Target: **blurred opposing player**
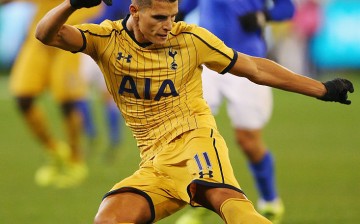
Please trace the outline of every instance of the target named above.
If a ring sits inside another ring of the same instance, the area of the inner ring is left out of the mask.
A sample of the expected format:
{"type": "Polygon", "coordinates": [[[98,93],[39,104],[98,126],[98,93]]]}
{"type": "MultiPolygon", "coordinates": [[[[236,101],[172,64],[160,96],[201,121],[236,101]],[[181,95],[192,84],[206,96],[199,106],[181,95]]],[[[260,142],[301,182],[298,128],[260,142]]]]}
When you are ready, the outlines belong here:
{"type": "MultiPolygon", "coordinates": [[[[36,6],[36,13],[34,17],[27,37],[12,68],[10,79],[10,89],[16,100],[19,109],[30,129],[45,148],[47,160],[45,164],[38,169],[35,175],[35,179],[36,183],[42,186],[47,186],[51,185],[59,188],[63,188],[75,186],[81,183],[87,176],[87,168],[83,159],[80,139],[82,131],[82,126],[81,117],[75,107],[75,102],[84,98],[86,91],[86,87],[79,73],[79,64],[80,56],[41,44],[34,36],[36,25],[46,12],[63,1],[61,0],[46,1],[38,0],[31,0],[36,6]],[[51,133],[48,122],[43,111],[35,102],[36,98],[47,89],[50,90],[55,100],[61,108],[65,126],[65,130],[68,139],[66,143],[55,138],[51,133]]],[[[89,17],[94,16],[100,9],[100,7],[89,10],[80,11],[80,13],[70,19],[67,23],[72,24],[86,21],[89,17]]]]}
{"type": "MultiPolygon", "coordinates": [[[[272,93],[270,87],[258,85],[246,79],[227,74],[220,76],[214,71],[204,66],[202,75],[204,96],[213,113],[217,114],[219,108],[225,98],[227,103],[227,111],[234,129],[237,142],[249,161],[249,167],[254,177],[260,197],[258,204],[258,211],[274,222],[280,222],[284,209],[282,202],[276,190],[273,158],[262,137],[262,129],[270,118],[272,110],[272,93]]],[[[238,51],[249,55],[266,58],[267,52],[263,29],[268,21],[281,21],[291,19],[294,13],[294,6],[291,0],[277,0],[273,1],[261,0],[182,0],[179,7],[182,17],[197,7],[199,11],[199,25],[211,31],[229,46],[238,51]]],[[[205,213],[197,209],[190,211],[178,220],[177,224],[201,223],[205,213]]]]}
{"type": "MultiPolygon", "coordinates": [[[[105,159],[110,162],[114,159],[116,150],[121,142],[122,135],[121,130],[122,130],[123,120],[116,104],[110,94],[107,88],[100,69],[99,68],[92,58],[83,54],[81,56],[81,72],[89,86],[93,86],[102,93],[102,99],[105,109],[106,124],[108,128],[108,140],[109,144],[106,148],[105,159]]],[[[131,0],[123,0],[121,1],[113,1],[112,6],[110,7],[104,7],[100,14],[95,18],[93,18],[88,22],[98,24],[107,19],[112,20],[118,20],[124,18],[128,14],[128,10],[131,0]]],[[[96,130],[93,119],[89,113],[90,109],[86,108],[88,105],[81,102],[78,106],[81,110],[84,116],[84,128],[90,140],[96,138],[98,133],[96,130]]]]}
{"type": "Polygon", "coordinates": [[[203,97],[201,73],[203,64],[222,74],[229,72],[235,75],[245,77],[258,84],[266,85],[328,101],[350,104],[347,93],[355,91],[350,80],[339,78],[324,83],[295,73],[270,60],[251,56],[235,51],[206,29],[183,22],[174,22],[178,9],[178,0],[133,0],[129,8],[130,15],[119,21],[106,21],[100,24],[81,24],[74,26],[63,24],[67,19],[76,14],[78,9],[99,5],[101,0],[66,0],[46,14],[39,22],[36,31],[36,37],[45,44],[74,52],[82,52],[89,55],[97,62],[104,76],[106,83],[126,122],[132,131],[140,151],[141,162],[138,170],[128,177],[115,184],[111,190],[105,194],[93,223],[153,223],[171,215],[180,210],[186,205],[203,206],[215,212],[227,223],[258,224],[267,224],[272,223],[257,212],[242,190],[234,175],[225,141],[217,130],[216,123],[209,107],[203,97]]]}

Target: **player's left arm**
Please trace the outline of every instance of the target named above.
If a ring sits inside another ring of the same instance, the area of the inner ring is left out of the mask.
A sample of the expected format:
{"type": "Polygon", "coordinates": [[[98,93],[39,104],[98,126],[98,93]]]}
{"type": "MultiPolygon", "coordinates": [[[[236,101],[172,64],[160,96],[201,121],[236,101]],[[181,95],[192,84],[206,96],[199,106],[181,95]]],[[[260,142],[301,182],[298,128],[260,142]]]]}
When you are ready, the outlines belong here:
{"type": "Polygon", "coordinates": [[[253,57],[238,52],[237,60],[234,65],[230,70],[230,73],[247,78],[253,82],[261,85],[265,85],[280,89],[313,97],[326,101],[333,101],[345,104],[349,104],[352,102],[346,98],[348,98],[347,92],[353,93],[354,89],[352,83],[345,79],[336,79],[323,83],[317,80],[295,73],[271,60],[264,58],[253,57]]]}

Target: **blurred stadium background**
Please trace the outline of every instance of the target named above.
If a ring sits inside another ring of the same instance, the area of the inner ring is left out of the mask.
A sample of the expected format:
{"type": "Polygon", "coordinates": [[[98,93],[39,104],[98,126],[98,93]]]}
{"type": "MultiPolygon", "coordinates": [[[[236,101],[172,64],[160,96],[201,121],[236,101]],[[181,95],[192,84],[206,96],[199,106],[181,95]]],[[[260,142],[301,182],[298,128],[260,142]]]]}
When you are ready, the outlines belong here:
{"type": "MultiPolygon", "coordinates": [[[[356,92],[349,97],[354,103],[350,106],[323,102],[303,96],[274,90],[275,104],[273,116],[264,133],[270,147],[278,150],[274,152],[277,163],[277,171],[279,188],[286,207],[285,224],[360,224],[360,97],[358,93],[360,77],[360,30],[358,24],[360,20],[360,0],[325,0],[319,1],[320,19],[313,30],[313,14],[305,14],[297,21],[281,26],[272,26],[268,34],[271,57],[294,70],[313,76],[321,80],[326,80],[339,76],[353,80],[356,92]]],[[[24,38],[35,8],[30,3],[19,2],[0,6],[0,169],[0,223],[75,224],[91,223],[103,195],[115,182],[129,175],[137,168],[139,157],[135,142],[128,129],[124,127],[125,137],[114,164],[106,164],[100,155],[105,136],[100,136],[92,150],[86,149],[90,171],[90,177],[84,184],[75,189],[57,190],[50,188],[39,188],[33,181],[34,172],[42,161],[42,148],[33,138],[21,118],[9,93],[7,84],[9,71],[24,38]]],[[[229,146],[234,169],[240,183],[251,200],[256,201],[256,193],[244,159],[237,147],[224,109],[217,117],[218,125],[229,146]]],[[[40,100],[49,113],[55,131],[60,129],[60,114],[48,95],[44,94],[40,100]]],[[[101,114],[101,102],[95,109],[96,122],[102,132],[106,133],[101,114]]],[[[182,211],[160,222],[160,224],[172,224],[182,211]]],[[[221,223],[220,219],[214,214],[206,218],[205,223],[221,223]]],[[[94,94],[94,103],[100,99],[94,94]]],[[[297,0],[299,5],[305,1],[297,0]]]]}

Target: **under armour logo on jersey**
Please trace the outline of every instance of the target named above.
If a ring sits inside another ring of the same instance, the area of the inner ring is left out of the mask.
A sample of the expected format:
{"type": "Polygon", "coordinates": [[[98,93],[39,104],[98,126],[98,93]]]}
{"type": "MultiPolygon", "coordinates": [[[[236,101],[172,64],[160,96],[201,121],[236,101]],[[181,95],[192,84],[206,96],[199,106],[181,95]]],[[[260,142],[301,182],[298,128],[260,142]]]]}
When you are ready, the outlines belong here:
{"type": "Polygon", "coordinates": [[[199,170],[199,178],[204,178],[205,175],[208,175],[210,179],[211,178],[213,177],[213,173],[212,166],[210,159],[207,152],[203,152],[202,154],[205,161],[206,167],[206,169],[202,164],[200,157],[197,153],[194,157],[195,160],[199,170]],[[206,171],[208,172],[205,172],[206,171]]]}
{"type": "Polygon", "coordinates": [[[129,63],[131,62],[132,55],[130,55],[130,54],[126,56],[122,54],[124,53],[120,52],[119,51],[117,58],[117,60],[124,59],[126,59],[126,62],[129,63]]]}
{"type": "Polygon", "coordinates": [[[171,58],[172,56],[173,62],[172,62],[170,67],[172,70],[176,70],[178,66],[176,62],[175,57],[177,55],[177,51],[172,51],[172,48],[169,48],[169,52],[168,53],[171,58]]]}

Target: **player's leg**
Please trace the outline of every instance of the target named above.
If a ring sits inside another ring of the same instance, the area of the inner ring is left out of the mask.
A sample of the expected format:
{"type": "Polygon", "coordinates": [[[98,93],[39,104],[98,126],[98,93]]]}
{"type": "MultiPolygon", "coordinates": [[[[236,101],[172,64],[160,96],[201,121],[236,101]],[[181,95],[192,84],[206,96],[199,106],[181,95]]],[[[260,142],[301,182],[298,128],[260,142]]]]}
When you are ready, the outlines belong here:
{"type": "Polygon", "coordinates": [[[226,77],[226,81],[228,85],[235,85],[239,87],[233,91],[226,91],[226,96],[229,100],[228,107],[228,112],[235,130],[235,135],[237,142],[249,161],[249,167],[253,174],[260,197],[258,205],[258,210],[263,214],[274,222],[280,222],[284,211],[282,203],[277,193],[275,178],[274,161],[270,152],[267,148],[262,135],[262,129],[270,118],[272,110],[272,94],[270,88],[254,84],[243,78],[226,77]]]}
{"type": "MultiPolygon", "coordinates": [[[[103,104],[105,108],[105,118],[108,131],[109,139],[108,141],[109,143],[108,147],[106,148],[105,157],[108,161],[116,158],[115,154],[121,142],[122,138],[122,131],[123,119],[121,115],[120,111],[115,102],[107,87],[103,75],[98,67],[93,69],[94,73],[96,70],[96,77],[94,77],[96,81],[98,88],[102,94],[102,98],[103,104]]],[[[94,62],[91,63],[95,66],[97,66],[94,62]]]]}
{"type": "Polygon", "coordinates": [[[122,135],[121,129],[122,119],[120,112],[114,101],[110,98],[105,102],[106,106],[106,111],[108,122],[107,120],[108,126],[109,138],[110,146],[110,150],[114,150],[120,143],[122,135]]]}
{"type": "MultiPolygon", "coordinates": [[[[108,135],[109,147],[108,145],[105,150],[106,155],[105,157],[107,160],[114,159],[115,149],[119,146],[121,139],[121,126],[122,118],[119,110],[112,97],[108,91],[103,75],[100,69],[93,59],[87,55],[81,55],[80,68],[80,72],[84,79],[88,85],[95,88],[95,90],[100,92],[102,96],[102,102],[105,109],[106,125],[108,129],[108,135]]],[[[90,120],[86,118],[90,116],[84,116],[85,119],[89,120],[89,121],[84,120],[85,128],[89,134],[90,129],[85,126],[90,126],[90,120]]]]}
{"type": "MultiPolygon", "coordinates": [[[[221,76],[217,73],[209,69],[205,66],[203,66],[202,78],[203,90],[203,94],[204,98],[208,104],[213,114],[216,115],[223,100],[223,97],[220,91],[219,80],[221,76]]],[[[207,209],[199,207],[200,208],[194,208],[190,207],[188,211],[181,216],[176,222],[176,224],[202,224],[204,218],[210,213],[207,209]]]]}
{"type": "Polygon", "coordinates": [[[52,184],[58,170],[57,163],[58,159],[58,150],[63,144],[55,139],[51,134],[45,114],[39,106],[34,102],[37,96],[38,96],[48,87],[49,67],[51,64],[51,56],[53,52],[53,48],[45,47],[33,38],[28,38],[25,42],[12,68],[10,79],[10,87],[11,93],[15,96],[16,102],[20,111],[31,131],[44,147],[46,154],[46,163],[38,169],[35,175],[35,179],[36,183],[42,186],[47,186],[52,184]]]}
{"type": "Polygon", "coordinates": [[[34,103],[35,98],[31,97],[18,96],[17,98],[16,96],[16,101],[17,105],[27,124],[30,128],[31,130],[40,141],[47,149],[52,150],[56,147],[56,143],[55,139],[51,136],[45,115],[41,108],[35,104],[34,103]]]}
{"type": "Polygon", "coordinates": [[[40,142],[45,146],[46,154],[46,160],[45,164],[38,169],[35,174],[35,181],[38,185],[43,186],[48,186],[53,184],[59,172],[58,159],[62,149],[63,144],[54,139],[50,133],[45,116],[43,112],[39,106],[33,104],[33,98],[29,97],[17,97],[17,102],[18,106],[24,117],[27,124],[40,142]]]}
{"type": "Polygon", "coordinates": [[[85,133],[91,142],[94,140],[97,134],[95,125],[94,120],[92,114],[89,92],[91,92],[91,88],[96,86],[98,79],[98,75],[103,79],[99,68],[92,58],[89,56],[81,53],[80,57],[79,72],[84,82],[87,87],[88,95],[85,99],[80,99],[77,103],[78,108],[82,114],[85,133]]]}
{"type": "Polygon", "coordinates": [[[90,140],[93,141],[96,137],[97,133],[96,132],[96,128],[94,122],[93,116],[92,115],[92,111],[90,103],[90,100],[85,98],[76,102],[77,109],[78,109],[82,116],[82,120],[85,133],[90,140]]]}
{"type": "Polygon", "coordinates": [[[109,223],[107,224],[118,223],[148,223],[153,219],[152,214],[149,203],[145,197],[139,194],[131,192],[123,192],[106,197],[102,202],[96,215],[94,223],[96,224],[109,223]]]}
{"type": "Polygon", "coordinates": [[[280,198],[278,195],[276,187],[274,162],[273,157],[270,151],[266,149],[261,136],[261,130],[252,130],[236,129],[236,135],[240,146],[243,150],[247,156],[249,163],[249,167],[254,177],[259,194],[260,198],[257,205],[260,212],[275,223],[279,223],[281,221],[284,211],[284,207],[280,198]]]}
{"type": "Polygon", "coordinates": [[[82,118],[79,111],[78,111],[76,106],[76,102],[72,101],[66,101],[62,103],[61,104],[61,110],[63,117],[63,118],[65,125],[65,131],[67,134],[68,143],[70,147],[72,150],[72,152],[70,160],[74,163],[79,163],[83,161],[83,156],[82,151],[81,140],[80,140],[82,132],[82,118]]]}
{"type": "Polygon", "coordinates": [[[24,43],[12,68],[10,78],[10,89],[13,96],[15,97],[18,108],[25,119],[31,130],[35,135],[49,150],[53,149],[55,145],[55,141],[50,134],[45,115],[41,109],[34,101],[47,87],[47,74],[49,59],[49,55],[51,52],[51,48],[46,48],[35,40],[34,38],[28,38],[24,43]]]}
{"type": "Polygon", "coordinates": [[[106,122],[108,131],[108,140],[109,144],[105,152],[105,157],[107,161],[112,162],[116,157],[115,155],[120,144],[122,139],[122,131],[123,119],[119,110],[113,98],[107,89],[105,81],[102,74],[100,70],[98,70],[97,79],[98,87],[102,94],[102,100],[105,107],[106,122]]]}
{"type": "Polygon", "coordinates": [[[106,116],[108,129],[109,141],[109,145],[106,152],[106,159],[111,162],[116,156],[115,155],[118,148],[121,142],[122,136],[122,126],[123,122],[122,117],[119,110],[117,106],[113,100],[109,95],[108,93],[104,93],[108,96],[106,97],[105,95],[105,101],[104,103],[106,107],[106,116]]]}
{"type": "Polygon", "coordinates": [[[242,193],[233,189],[217,187],[208,186],[200,184],[197,184],[196,188],[196,192],[195,196],[193,200],[198,203],[215,212],[227,223],[236,224],[236,223],[247,224],[270,224],[271,222],[256,211],[251,201],[247,199],[245,195],[242,193]]]}
{"type": "Polygon", "coordinates": [[[179,198],[174,187],[174,181],[171,180],[167,174],[154,167],[154,158],[143,163],[138,171],[137,171],[131,176],[114,185],[111,191],[106,194],[95,217],[95,223],[153,223],[170,215],[183,208],[187,203],[179,198]]]}
{"type": "Polygon", "coordinates": [[[60,103],[64,122],[65,130],[66,135],[67,133],[67,143],[63,143],[57,147],[58,161],[57,165],[58,167],[58,173],[53,183],[54,187],[63,188],[73,187],[79,185],[86,178],[88,173],[86,165],[84,161],[81,143],[82,123],[81,116],[76,107],[75,102],[68,102],[60,103]]]}
{"type": "Polygon", "coordinates": [[[67,142],[70,147],[71,151],[69,158],[64,163],[61,175],[55,185],[58,187],[63,188],[76,186],[81,183],[87,176],[87,168],[84,159],[84,154],[81,142],[81,138],[83,131],[82,117],[75,103],[85,98],[87,89],[84,81],[79,73],[79,67],[80,55],[57,50],[56,54],[53,58],[54,62],[50,84],[50,88],[56,101],[60,106],[62,111],[65,128],[65,132],[67,137],[67,142]]]}
{"type": "Polygon", "coordinates": [[[218,214],[228,223],[270,223],[267,219],[260,215],[254,208],[251,202],[247,199],[236,180],[230,163],[227,146],[224,140],[218,132],[214,129],[205,128],[192,131],[185,138],[185,146],[183,150],[188,154],[188,159],[187,168],[192,175],[194,179],[187,188],[190,198],[191,204],[194,206],[200,205],[214,211],[218,214]]]}

